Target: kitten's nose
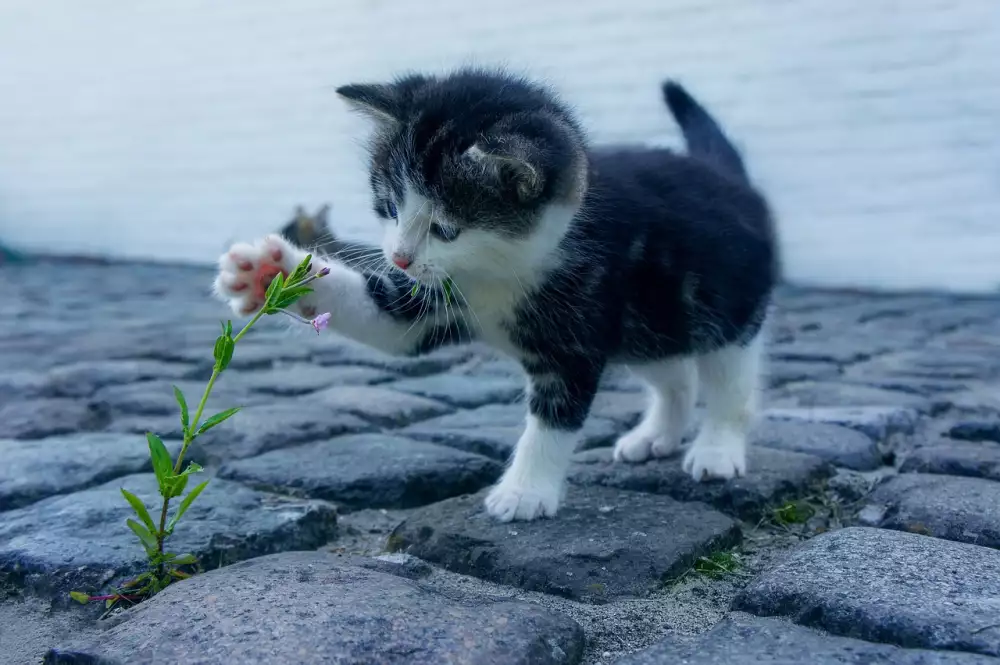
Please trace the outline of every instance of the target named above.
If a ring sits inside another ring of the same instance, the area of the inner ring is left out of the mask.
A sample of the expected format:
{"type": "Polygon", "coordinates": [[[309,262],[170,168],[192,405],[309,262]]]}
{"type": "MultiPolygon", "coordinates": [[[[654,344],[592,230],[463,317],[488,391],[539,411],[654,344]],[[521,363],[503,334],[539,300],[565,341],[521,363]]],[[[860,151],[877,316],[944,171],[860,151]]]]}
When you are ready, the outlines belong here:
{"type": "Polygon", "coordinates": [[[401,269],[406,269],[410,266],[413,260],[409,257],[394,252],[392,259],[394,264],[401,269]]]}

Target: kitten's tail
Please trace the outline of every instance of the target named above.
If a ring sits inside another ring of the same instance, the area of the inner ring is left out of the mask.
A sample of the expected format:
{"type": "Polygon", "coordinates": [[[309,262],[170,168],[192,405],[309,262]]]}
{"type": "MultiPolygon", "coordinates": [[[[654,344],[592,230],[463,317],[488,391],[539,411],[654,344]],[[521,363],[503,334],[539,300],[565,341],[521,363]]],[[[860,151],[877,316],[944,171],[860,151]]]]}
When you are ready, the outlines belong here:
{"type": "Polygon", "coordinates": [[[668,79],[662,87],[665,102],[681,128],[691,156],[704,160],[729,175],[749,185],[749,178],[746,168],[738,151],[725,134],[715,119],[678,83],[668,79]]]}

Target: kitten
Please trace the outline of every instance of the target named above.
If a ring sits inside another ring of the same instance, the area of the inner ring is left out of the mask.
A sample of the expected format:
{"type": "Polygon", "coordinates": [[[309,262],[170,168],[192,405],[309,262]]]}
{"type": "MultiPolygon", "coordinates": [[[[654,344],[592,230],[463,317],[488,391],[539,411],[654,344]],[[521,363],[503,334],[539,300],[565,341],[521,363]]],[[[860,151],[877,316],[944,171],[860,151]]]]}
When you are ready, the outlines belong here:
{"type": "Polygon", "coordinates": [[[325,203],[314,215],[309,216],[301,205],[296,207],[293,218],[281,230],[281,236],[292,244],[318,254],[334,257],[355,268],[373,268],[384,262],[383,255],[380,249],[364,243],[339,239],[330,229],[328,218],[330,206],[325,203]]]}
{"type": "MultiPolygon", "coordinates": [[[[690,156],[663,149],[625,148],[589,149],[582,130],[568,108],[547,88],[502,72],[466,68],[442,77],[411,75],[387,84],[344,85],[337,93],[374,121],[370,168],[373,205],[383,227],[382,250],[396,269],[355,270],[335,260],[314,260],[313,270],[331,268],[301,305],[304,315],[332,311],[331,325],[342,334],[393,354],[421,354],[447,344],[480,340],[520,360],[529,378],[527,423],[504,475],[485,500],[487,511],[500,521],[527,520],[556,514],[570,460],[605,367],[624,363],[647,384],[651,399],[641,423],[617,441],[613,457],[622,462],[640,462],[677,451],[695,403],[698,379],[706,402],[706,422],[683,458],[683,467],[698,480],[742,476],[746,470],[746,438],[756,410],[763,321],[779,271],[769,206],[748,180],[739,154],[710,115],[677,83],[665,82],[662,92],[686,139],[690,156]]],[[[274,235],[252,245],[238,244],[221,258],[216,292],[242,315],[258,309],[269,263],[290,271],[305,253],[274,235]]]]}

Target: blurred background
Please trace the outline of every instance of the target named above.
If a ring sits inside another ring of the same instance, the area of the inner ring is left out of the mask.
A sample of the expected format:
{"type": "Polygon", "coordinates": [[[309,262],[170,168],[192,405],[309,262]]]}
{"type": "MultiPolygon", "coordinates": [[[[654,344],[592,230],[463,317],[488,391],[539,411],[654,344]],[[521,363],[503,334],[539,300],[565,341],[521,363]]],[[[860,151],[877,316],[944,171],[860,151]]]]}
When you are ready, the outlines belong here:
{"type": "Polygon", "coordinates": [[[362,146],[368,127],[333,94],[340,83],[385,79],[408,69],[439,71],[463,64],[501,64],[550,81],[578,111],[594,141],[679,145],[678,135],[660,97],[659,84],[667,76],[680,79],[715,113],[746,155],[752,173],[777,209],[790,281],[819,285],[993,292],[1000,287],[1000,12],[997,0],[583,0],[429,1],[375,0],[245,0],[223,3],[200,0],[5,0],[0,5],[0,244],[21,251],[189,262],[211,262],[231,242],[278,230],[300,204],[311,210],[329,202],[331,226],[346,237],[373,238],[377,228],[369,203],[362,146]]]}

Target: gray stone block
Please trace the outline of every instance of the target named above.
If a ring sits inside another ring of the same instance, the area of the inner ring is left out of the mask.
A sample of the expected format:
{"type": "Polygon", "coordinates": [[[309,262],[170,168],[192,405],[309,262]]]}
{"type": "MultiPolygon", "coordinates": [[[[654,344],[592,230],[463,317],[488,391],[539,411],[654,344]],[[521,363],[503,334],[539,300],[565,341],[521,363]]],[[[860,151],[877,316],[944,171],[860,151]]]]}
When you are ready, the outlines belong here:
{"type": "Polygon", "coordinates": [[[1000,548],[1000,483],[980,478],[910,473],[890,478],[874,489],[860,515],[862,522],[868,525],[919,533],[961,542],[1000,548]]]}
{"type": "Polygon", "coordinates": [[[365,508],[409,508],[476,491],[493,483],[501,474],[502,466],[495,460],[446,447],[383,434],[368,434],[345,437],[289,448],[226,464],[220,470],[219,477],[242,482],[258,489],[333,501],[346,510],[365,508]]]}
{"type": "Polygon", "coordinates": [[[948,436],[954,439],[969,441],[987,441],[1000,443],[1000,420],[967,420],[956,424],[948,430],[948,436]]]}
{"type": "Polygon", "coordinates": [[[738,613],[726,618],[712,629],[692,640],[668,639],[650,648],[616,661],[613,665],[666,665],[675,663],[691,665],[996,665],[996,658],[960,652],[902,648],[894,645],[873,643],[851,638],[834,636],[773,618],[758,618],[738,613]]]}
{"type": "Polygon", "coordinates": [[[251,393],[279,397],[292,397],[311,393],[333,386],[378,384],[392,379],[396,375],[384,370],[362,366],[354,367],[324,367],[297,363],[255,371],[227,371],[224,378],[229,384],[237,385],[251,393]]]}
{"type": "Polygon", "coordinates": [[[81,360],[81,361],[53,368],[48,372],[46,393],[55,397],[73,397],[77,398],[93,396],[99,389],[112,385],[131,384],[146,381],[169,379],[178,380],[185,378],[193,371],[194,366],[181,363],[171,363],[154,360],[109,360],[97,361],[81,360]]]}
{"type": "MultiPolygon", "coordinates": [[[[507,460],[524,429],[527,408],[521,404],[490,404],[476,409],[459,411],[451,414],[421,422],[404,429],[400,432],[414,439],[431,442],[486,456],[503,461],[507,460]]],[[[612,445],[618,436],[628,430],[627,426],[608,418],[591,415],[579,434],[580,440],[577,450],[586,450],[612,445]]]]}
{"type": "Polygon", "coordinates": [[[519,400],[523,396],[525,383],[523,379],[483,375],[440,374],[427,377],[407,379],[392,383],[389,387],[395,390],[436,400],[456,407],[473,408],[488,404],[509,403],[519,400]]]}
{"type": "Polygon", "coordinates": [[[913,450],[906,455],[900,465],[900,472],[907,473],[915,472],[986,478],[996,481],[1000,479],[1000,445],[988,441],[974,442],[943,439],[913,450]]]}
{"type": "Polygon", "coordinates": [[[351,564],[351,560],[320,552],[267,555],[182,581],[128,612],[93,643],[67,646],[50,653],[47,662],[64,665],[83,655],[142,665],[157,663],[199,663],[203,665],[302,663],[380,663],[400,665],[412,663],[466,663],[470,665],[573,665],[579,662],[584,644],[583,630],[571,619],[532,604],[451,593],[445,595],[422,583],[351,564]]]}
{"type": "Polygon", "coordinates": [[[732,608],[760,615],[789,617],[797,623],[841,635],[910,648],[953,650],[1000,656],[1000,629],[997,625],[997,599],[1000,595],[1000,552],[987,548],[897,531],[854,527],[819,535],[791,552],[783,561],[758,577],[737,596],[732,608]]]}
{"type": "Polygon", "coordinates": [[[192,450],[192,459],[212,463],[218,463],[255,456],[269,451],[305,443],[330,439],[342,435],[370,431],[373,426],[356,416],[333,410],[321,403],[301,400],[252,406],[244,409],[234,416],[195,440],[192,450]]]}
{"type": "Polygon", "coordinates": [[[0,438],[9,439],[38,439],[75,433],[100,430],[107,426],[111,420],[111,412],[107,404],[101,401],[89,401],[66,398],[40,398],[27,401],[12,401],[0,406],[0,438]]]}
{"type": "Polygon", "coordinates": [[[310,395],[302,401],[320,404],[335,412],[349,414],[381,427],[402,427],[420,421],[436,417],[453,411],[453,407],[440,402],[383,387],[365,386],[335,386],[310,395]]]}
{"type": "MultiPolygon", "coordinates": [[[[140,571],[146,556],[134,534],[126,527],[126,519],[135,516],[119,491],[122,486],[137,495],[154,514],[161,501],[152,474],[126,476],[97,487],[40,501],[27,507],[4,513],[0,525],[0,582],[65,599],[68,590],[97,591],[104,585],[140,571]]],[[[328,503],[289,498],[258,492],[226,480],[213,479],[185,514],[167,545],[171,552],[196,554],[202,567],[211,569],[247,558],[280,551],[317,548],[332,539],[337,533],[336,510],[328,503]]]]}
{"type": "MultiPolygon", "coordinates": [[[[0,440],[0,511],[17,508],[54,495],[65,494],[106,482],[117,477],[152,470],[146,438],[136,434],[88,433],[34,440],[0,440]]],[[[181,443],[167,441],[166,445],[174,455],[181,443]]]]}
{"type": "MultiPolygon", "coordinates": [[[[865,405],[876,405],[893,407],[897,409],[907,409],[920,413],[928,413],[933,411],[937,402],[933,399],[904,391],[890,390],[873,386],[833,381],[824,382],[809,381],[787,384],[772,391],[767,402],[775,407],[790,408],[814,408],[847,407],[854,408],[865,405]]],[[[946,398],[942,397],[940,402],[947,402],[946,398]]]]}
{"type": "Polygon", "coordinates": [[[485,494],[457,498],[423,508],[410,515],[389,537],[388,550],[406,552],[455,572],[472,575],[495,582],[599,604],[620,596],[643,595],[684,572],[700,556],[736,545],[741,540],[738,523],[701,503],[680,503],[665,497],[595,487],[570,489],[556,517],[528,522],[500,523],[486,515],[482,505],[485,494]]]}
{"type": "Polygon", "coordinates": [[[748,452],[748,476],[725,481],[717,480],[697,482],[682,469],[679,456],[634,464],[613,461],[611,449],[592,450],[576,454],[569,476],[571,483],[584,486],[597,485],[627,490],[665,495],[680,501],[703,501],[728,514],[751,520],[759,519],[767,510],[788,500],[812,493],[823,479],[829,476],[833,470],[827,462],[813,455],[753,446],[748,452]]]}
{"type": "Polygon", "coordinates": [[[920,415],[916,409],[904,406],[860,406],[866,402],[858,402],[858,406],[817,406],[801,408],[772,408],[767,410],[766,416],[771,419],[836,425],[856,430],[879,442],[885,441],[894,434],[911,434],[915,431],[920,415]]]}
{"type": "Polygon", "coordinates": [[[765,447],[811,454],[839,466],[862,471],[873,470],[883,465],[883,456],[874,440],[865,434],[842,426],[804,420],[765,419],[754,428],[751,439],[753,444],[765,447]]]}

